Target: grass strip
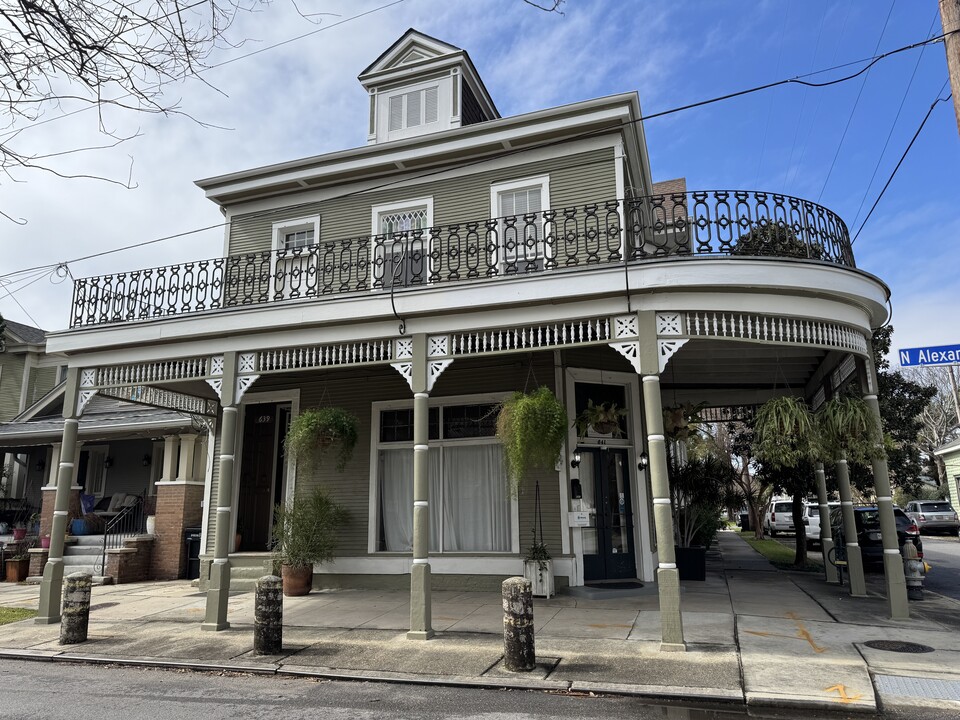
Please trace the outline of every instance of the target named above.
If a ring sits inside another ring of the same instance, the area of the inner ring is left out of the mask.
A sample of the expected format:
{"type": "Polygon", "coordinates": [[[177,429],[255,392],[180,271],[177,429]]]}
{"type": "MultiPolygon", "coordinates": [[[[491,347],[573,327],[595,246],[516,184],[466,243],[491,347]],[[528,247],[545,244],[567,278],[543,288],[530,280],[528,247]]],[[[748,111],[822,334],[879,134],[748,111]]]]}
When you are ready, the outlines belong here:
{"type": "Polygon", "coordinates": [[[14,607],[0,607],[0,625],[11,623],[33,618],[37,615],[37,611],[31,609],[14,607]]]}
{"type": "Polygon", "coordinates": [[[759,540],[740,534],[742,538],[754,549],[760,553],[779,569],[817,572],[822,571],[822,564],[812,560],[808,559],[805,567],[801,568],[794,565],[795,555],[795,549],[787,546],[776,540],[769,539],[759,540]]]}

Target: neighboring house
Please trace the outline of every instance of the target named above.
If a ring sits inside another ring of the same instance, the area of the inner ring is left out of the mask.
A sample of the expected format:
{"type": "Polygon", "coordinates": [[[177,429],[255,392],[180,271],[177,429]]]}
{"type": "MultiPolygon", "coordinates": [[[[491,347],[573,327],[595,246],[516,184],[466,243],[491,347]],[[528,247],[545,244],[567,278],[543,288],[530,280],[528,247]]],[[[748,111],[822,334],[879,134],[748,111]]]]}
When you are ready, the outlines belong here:
{"type": "MultiPolygon", "coordinates": [[[[77,280],[69,330],[50,334],[48,345],[68,358],[66,444],[96,395],[131,396],[181,411],[206,403],[213,457],[203,486],[158,485],[158,504],[170,493],[195,493],[204,503],[202,587],[209,593],[205,629],[226,628],[227,591],[271,568],[268,551],[273,505],[321,484],[351,512],[334,563],[317,568],[317,586],[411,587],[411,638],[431,636],[430,588],[499,588],[503,578],[520,573],[534,524],[542,524],[558,587],[628,579],[659,583],[665,646],[682,644],[661,409],[687,403],[737,409],[800,390],[815,406],[853,375],[875,394],[869,337],[886,318],[887,288],[879,279],[856,269],[846,226],[837,215],[812,202],[772,192],[687,190],[682,180],[660,189],[652,182],[638,96],[628,93],[502,118],[466,52],[411,29],[359,75],[370,102],[366,146],[200,180],[198,184],[228,220],[223,257],[77,280]],[[573,418],[592,400],[628,409],[620,437],[570,431],[561,463],[526,478],[527,492],[509,497],[493,421],[497,403],[514,390],[552,388],[573,418]],[[341,405],[360,418],[359,447],[343,473],[326,466],[308,473],[284,456],[281,439],[292,416],[317,405],[341,405]],[[782,242],[772,249],[753,236],[754,253],[736,252],[739,238],[757,228],[779,228],[782,242]]],[[[41,620],[52,621],[58,614],[56,566],[50,563],[41,595],[41,620]]]]}
{"type": "Polygon", "coordinates": [[[934,451],[934,454],[942,459],[945,472],[944,476],[949,492],[948,498],[955,509],[960,509],[960,438],[959,438],[945,444],[934,451]]]}
{"type": "MultiPolygon", "coordinates": [[[[46,336],[43,330],[4,318],[4,327],[0,343],[0,423],[13,419],[53,389],[60,379],[60,366],[64,364],[64,359],[50,357],[45,354],[46,336]]],[[[0,467],[4,471],[2,500],[0,500],[0,514],[17,504],[17,512],[23,512],[24,503],[15,501],[26,501],[26,507],[38,507],[39,491],[31,482],[29,468],[26,458],[11,452],[4,453],[0,447],[0,467]]],[[[7,521],[5,514],[0,521],[7,521]]]]}

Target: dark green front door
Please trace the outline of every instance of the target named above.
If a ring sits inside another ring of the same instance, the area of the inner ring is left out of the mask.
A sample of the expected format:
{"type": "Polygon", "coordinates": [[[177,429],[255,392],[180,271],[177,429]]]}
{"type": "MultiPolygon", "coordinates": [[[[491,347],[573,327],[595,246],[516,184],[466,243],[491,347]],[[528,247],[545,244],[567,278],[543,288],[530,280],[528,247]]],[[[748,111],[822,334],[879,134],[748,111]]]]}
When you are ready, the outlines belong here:
{"type": "Polygon", "coordinates": [[[633,519],[627,458],[627,451],[622,449],[581,449],[580,477],[585,505],[594,509],[596,520],[595,527],[583,528],[583,546],[584,578],[586,582],[605,580],[635,578],[637,574],[633,537],[633,519]]]}

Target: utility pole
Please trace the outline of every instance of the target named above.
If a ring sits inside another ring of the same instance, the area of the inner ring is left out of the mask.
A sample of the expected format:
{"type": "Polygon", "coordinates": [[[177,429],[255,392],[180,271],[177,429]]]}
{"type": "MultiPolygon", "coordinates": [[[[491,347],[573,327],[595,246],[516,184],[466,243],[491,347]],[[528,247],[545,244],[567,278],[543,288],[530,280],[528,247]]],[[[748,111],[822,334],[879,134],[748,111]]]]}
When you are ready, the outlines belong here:
{"type": "Polygon", "coordinates": [[[939,6],[944,34],[948,36],[944,40],[944,44],[949,76],[958,128],[960,133],[960,33],[955,32],[960,30],[960,0],[939,0],[939,6]],[[951,32],[955,34],[947,35],[951,32]]]}
{"type": "Polygon", "coordinates": [[[954,403],[957,415],[958,423],[960,425],[960,393],[958,393],[958,388],[957,381],[954,375],[953,369],[954,365],[947,365],[946,368],[950,381],[953,394],[954,403]]]}

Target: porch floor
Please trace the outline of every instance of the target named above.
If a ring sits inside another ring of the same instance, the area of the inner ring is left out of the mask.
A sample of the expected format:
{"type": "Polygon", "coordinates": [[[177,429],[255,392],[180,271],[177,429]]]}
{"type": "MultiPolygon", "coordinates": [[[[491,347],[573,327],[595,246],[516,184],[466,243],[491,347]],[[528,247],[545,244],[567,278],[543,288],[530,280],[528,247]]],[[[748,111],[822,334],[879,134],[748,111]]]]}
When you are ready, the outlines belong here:
{"type": "MultiPolygon", "coordinates": [[[[105,662],[409,682],[622,693],[652,697],[796,707],[875,710],[880,696],[886,705],[898,703],[883,690],[904,683],[880,683],[882,677],[931,677],[960,686],[956,660],[960,653],[960,603],[928,592],[924,603],[913,603],[911,621],[887,620],[882,577],[870,577],[870,597],[851,599],[846,589],[827,585],[818,575],[778,572],[733,533],[720,533],[720,552],[709,561],[707,581],[683,583],[681,599],[687,653],[661,653],[657,593],[605,599],[580,598],[567,594],[534,601],[538,668],[531,674],[511,674],[501,669],[503,614],[499,593],[441,591],[433,592],[433,621],[437,636],[427,643],[405,639],[410,615],[407,592],[343,590],[314,592],[303,598],[284,598],[284,650],[277,656],[253,656],[253,592],[233,592],[229,599],[230,630],[201,632],[206,597],[187,581],[95,587],[91,606],[89,640],[79,646],[58,646],[59,628],[26,621],[0,627],[0,657],[105,662]],[[862,644],[878,638],[926,643],[936,651],[921,655],[902,655],[871,650],[862,644]]],[[[37,607],[37,587],[0,582],[0,606],[37,607]]]]}

